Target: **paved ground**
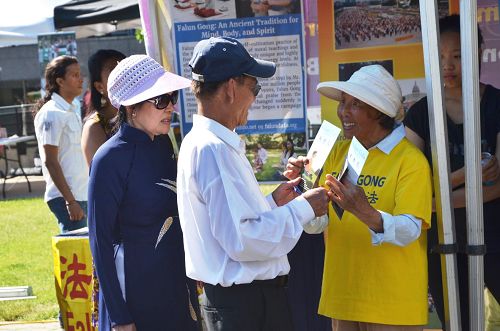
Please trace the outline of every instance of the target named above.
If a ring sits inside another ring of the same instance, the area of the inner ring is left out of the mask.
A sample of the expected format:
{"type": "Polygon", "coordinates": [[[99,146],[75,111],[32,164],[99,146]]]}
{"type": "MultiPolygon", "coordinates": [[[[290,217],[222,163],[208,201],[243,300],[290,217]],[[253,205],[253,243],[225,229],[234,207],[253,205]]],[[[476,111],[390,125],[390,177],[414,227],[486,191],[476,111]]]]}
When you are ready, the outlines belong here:
{"type": "MultiPolygon", "coordinates": [[[[27,183],[25,177],[19,176],[7,180],[5,184],[5,191],[7,200],[15,198],[34,197],[38,197],[43,196],[45,189],[45,183],[42,176],[28,176],[31,186],[31,193],[29,192],[27,183]]],[[[3,177],[0,180],[0,191],[2,190],[4,183],[3,177]]],[[[1,192],[0,193],[0,201],[4,200],[3,199],[1,192]]]]}
{"type": "Polygon", "coordinates": [[[0,322],[0,330],[3,331],[21,331],[19,330],[26,331],[60,331],[62,330],[59,325],[59,321],[44,321],[46,322],[32,323],[25,322],[21,322],[13,323],[15,322],[10,322],[12,324],[8,324],[9,322],[0,322]]]}

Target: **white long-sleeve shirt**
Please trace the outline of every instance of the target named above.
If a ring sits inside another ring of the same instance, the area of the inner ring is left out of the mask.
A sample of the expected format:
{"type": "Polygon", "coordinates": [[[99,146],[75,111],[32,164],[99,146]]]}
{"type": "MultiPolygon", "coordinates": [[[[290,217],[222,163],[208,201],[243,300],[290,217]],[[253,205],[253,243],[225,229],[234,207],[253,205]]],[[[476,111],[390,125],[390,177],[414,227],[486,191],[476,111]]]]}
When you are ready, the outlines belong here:
{"type": "Polygon", "coordinates": [[[202,116],[194,115],[192,131],[184,138],[179,155],[177,185],[179,216],[183,233],[187,276],[210,284],[227,286],[274,278],[279,275],[289,274],[290,267],[287,258],[287,253],[295,246],[303,230],[303,225],[314,218],[314,212],[309,204],[303,197],[299,197],[283,206],[277,207],[271,197],[265,198],[261,193],[252,168],[245,155],[243,143],[235,132],[231,131],[217,122],[202,116]]]}

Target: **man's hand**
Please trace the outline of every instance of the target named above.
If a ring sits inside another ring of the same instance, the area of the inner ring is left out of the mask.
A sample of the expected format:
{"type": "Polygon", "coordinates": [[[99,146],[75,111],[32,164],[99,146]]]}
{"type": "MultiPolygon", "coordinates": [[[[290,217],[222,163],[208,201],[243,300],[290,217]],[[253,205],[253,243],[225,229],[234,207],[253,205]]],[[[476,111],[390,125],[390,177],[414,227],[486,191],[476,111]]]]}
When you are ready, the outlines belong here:
{"type": "Polygon", "coordinates": [[[280,206],[284,205],[289,202],[295,198],[300,195],[295,191],[294,187],[300,184],[301,178],[295,178],[295,179],[281,184],[273,191],[272,196],[276,204],[280,206]]]}
{"type": "Polygon", "coordinates": [[[84,212],[78,202],[74,201],[67,204],[67,208],[70,218],[71,221],[79,221],[83,219],[84,217],[84,212]]]}
{"type": "Polygon", "coordinates": [[[330,200],[328,195],[327,190],[322,187],[311,189],[307,191],[302,195],[309,203],[314,211],[316,217],[322,216],[328,212],[328,207],[330,200]]]}
{"type": "Polygon", "coordinates": [[[300,156],[297,158],[290,157],[286,166],[286,170],[283,173],[284,176],[289,179],[294,179],[300,176],[304,168],[309,162],[307,158],[303,156],[300,156]]]}

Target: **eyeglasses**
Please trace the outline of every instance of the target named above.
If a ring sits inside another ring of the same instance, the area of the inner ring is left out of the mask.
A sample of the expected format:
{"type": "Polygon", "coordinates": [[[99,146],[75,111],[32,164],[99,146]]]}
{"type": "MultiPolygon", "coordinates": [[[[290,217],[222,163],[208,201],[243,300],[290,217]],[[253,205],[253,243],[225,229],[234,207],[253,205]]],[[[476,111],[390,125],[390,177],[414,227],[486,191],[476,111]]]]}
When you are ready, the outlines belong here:
{"type": "Polygon", "coordinates": [[[147,100],[146,101],[153,103],[156,109],[161,110],[165,109],[169,106],[170,102],[173,106],[177,103],[179,94],[178,91],[174,91],[171,93],[164,94],[147,100]]]}
{"type": "Polygon", "coordinates": [[[261,85],[257,84],[255,84],[255,85],[252,89],[253,94],[256,98],[259,93],[261,89],[261,85]]]}

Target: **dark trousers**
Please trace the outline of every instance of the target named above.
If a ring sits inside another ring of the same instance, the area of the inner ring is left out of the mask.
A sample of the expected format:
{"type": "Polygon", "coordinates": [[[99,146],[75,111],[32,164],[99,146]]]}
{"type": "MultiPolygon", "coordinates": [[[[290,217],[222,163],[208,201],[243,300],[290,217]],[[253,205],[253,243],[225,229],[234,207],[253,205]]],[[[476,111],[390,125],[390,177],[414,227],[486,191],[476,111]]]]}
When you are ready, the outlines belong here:
{"type": "Polygon", "coordinates": [[[286,296],[285,285],[279,278],[278,280],[260,281],[255,281],[249,284],[234,285],[229,287],[215,286],[208,284],[203,285],[205,293],[202,300],[202,312],[208,331],[291,331],[294,329],[292,323],[291,315],[286,296]]]}
{"type": "MultiPolygon", "coordinates": [[[[470,329],[469,310],[468,268],[468,260],[467,255],[459,253],[457,256],[458,281],[459,287],[460,309],[462,331],[466,331],[470,329]]],[[[445,320],[444,309],[443,288],[442,283],[440,255],[433,253],[428,254],[429,272],[429,288],[434,300],[438,315],[443,324],[445,320]]],[[[500,301],[500,253],[489,253],[484,256],[484,277],[485,285],[490,291],[497,301],[500,301]]],[[[446,330],[444,324],[442,330],[446,330]]]]}

